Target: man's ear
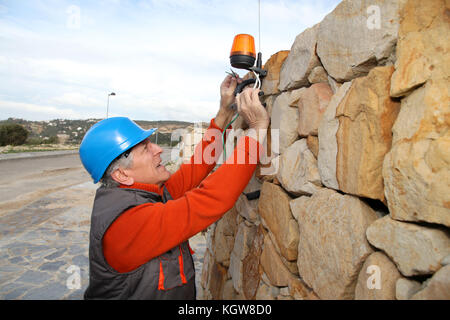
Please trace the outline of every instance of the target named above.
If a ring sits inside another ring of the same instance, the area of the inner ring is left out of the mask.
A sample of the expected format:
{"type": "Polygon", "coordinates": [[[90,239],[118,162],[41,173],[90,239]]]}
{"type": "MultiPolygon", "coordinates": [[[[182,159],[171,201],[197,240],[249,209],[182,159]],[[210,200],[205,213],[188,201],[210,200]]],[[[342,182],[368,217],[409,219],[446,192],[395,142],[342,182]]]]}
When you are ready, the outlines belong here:
{"type": "Polygon", "coordinates": [[[134,179],[126,174],[126,172],[121,168],[119,168],[117,169],[111,173],[111,177],[117,182],[121,184],[130,186],[131,185],[134,183],[134,179]]]}

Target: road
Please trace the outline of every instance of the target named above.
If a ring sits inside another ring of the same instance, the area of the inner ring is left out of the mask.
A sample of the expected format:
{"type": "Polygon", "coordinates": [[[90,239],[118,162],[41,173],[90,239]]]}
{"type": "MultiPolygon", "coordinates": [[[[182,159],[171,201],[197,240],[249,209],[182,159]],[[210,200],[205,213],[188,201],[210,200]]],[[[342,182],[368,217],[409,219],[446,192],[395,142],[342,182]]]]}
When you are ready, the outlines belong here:
{"type": "MultiPolygon", "coordinates": [[[[88,245],[90,221],[90,215],[97,185],[93,184],[91,178],[82,166],[78,154],[66,154],[52,157],[32,157],[0,160],[0,299],[82,299],[82,295],[88,284],[88,245]]],[[[191,246],[197,253],[194,257],[198,283],[205,249],[205,241],[204,236],[198,235],[191,239],[191,246]]],[[[166,148],[162,158],[164,163],[169,159],[170,150],[166,148]]]]}

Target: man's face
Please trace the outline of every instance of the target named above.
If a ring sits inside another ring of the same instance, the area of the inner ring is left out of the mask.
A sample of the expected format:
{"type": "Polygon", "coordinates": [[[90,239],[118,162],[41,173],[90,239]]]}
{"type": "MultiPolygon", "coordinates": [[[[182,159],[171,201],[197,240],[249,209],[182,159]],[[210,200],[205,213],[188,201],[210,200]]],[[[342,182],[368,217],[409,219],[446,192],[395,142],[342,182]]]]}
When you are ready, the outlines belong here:
{"type": "Polygon", "coordinates": [[[143,183],[161,185],[168,180],[171,174],[161,163],[161,158],[162,148],[155,144],[151,143],[149,137],[131,149],[132,150],[133,158],[132,167],[124,170],[124,172],[136,182],[143,183]]]}

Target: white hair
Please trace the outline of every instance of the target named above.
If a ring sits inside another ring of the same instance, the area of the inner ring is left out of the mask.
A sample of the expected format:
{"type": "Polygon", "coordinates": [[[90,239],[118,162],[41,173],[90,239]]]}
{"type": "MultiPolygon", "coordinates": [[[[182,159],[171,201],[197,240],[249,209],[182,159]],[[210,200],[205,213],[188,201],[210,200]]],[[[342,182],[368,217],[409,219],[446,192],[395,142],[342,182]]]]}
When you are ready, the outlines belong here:
{"type": "Polygon", "coordinates": [[[114,180],[112,176],[112,173],[116,170],[120,168],[125,168],[123,169],[131,168],[133,164],[133,152],[129,153],[128,157],[126,157],[122,154],[121,156],[117,158],[109,165],[100,181],[103,188],[104,187],[111,188],[117,187],[121,184],[120,183],[114,180]]]}

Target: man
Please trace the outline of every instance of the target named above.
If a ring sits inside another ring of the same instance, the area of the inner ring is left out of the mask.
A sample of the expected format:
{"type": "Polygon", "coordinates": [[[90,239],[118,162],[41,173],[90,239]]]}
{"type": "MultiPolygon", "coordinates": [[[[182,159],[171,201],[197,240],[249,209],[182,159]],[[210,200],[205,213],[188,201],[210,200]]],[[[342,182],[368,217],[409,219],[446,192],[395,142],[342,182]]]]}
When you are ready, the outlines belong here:
{"type": "MultiPolygon", "coordinates": [[[[233,92],[239,80],[229,76],[221,84],[221,98],[220,109],[207,130],[203,139],[195,149],[195,154],[203,156],[204,152],[214,144],[221,147],[221,139],[211,134],[214,130],[222,132],[234,114],[228,106],[236,101],[240,114],[254,131],[239,140],[233,154],[213,174],[209,174],[215,166],[215,161],[196,162],[193,155],[190,163],[182,164],[179,170],[172,175],[161,164],[162,149],[147,139],[155,130],[144,130],[127,118],[112,118],[100,121],[87,132],[80,146],[80,156],[85,167],[96,183],[100,180],[103,184],[97,191],[92,212],[89,250],[90,270],[90,282],[85,294],[85,299],[195,299],[195,272],[188,239],[218,220],[231,208],[248,183],[256,167],[269,122],[269,116],[259,101],[258,90],[246,89],[235,98],[233,92]],[[240,164],[229,160],[237,159],[239,152],[244,154],[245,162],[240,164]],[[259,152],[250,148],[251,143],[259,145],[259,152]]],[[[212,151],[212,155],[216,161],[221,153],[212,151]]]]}

